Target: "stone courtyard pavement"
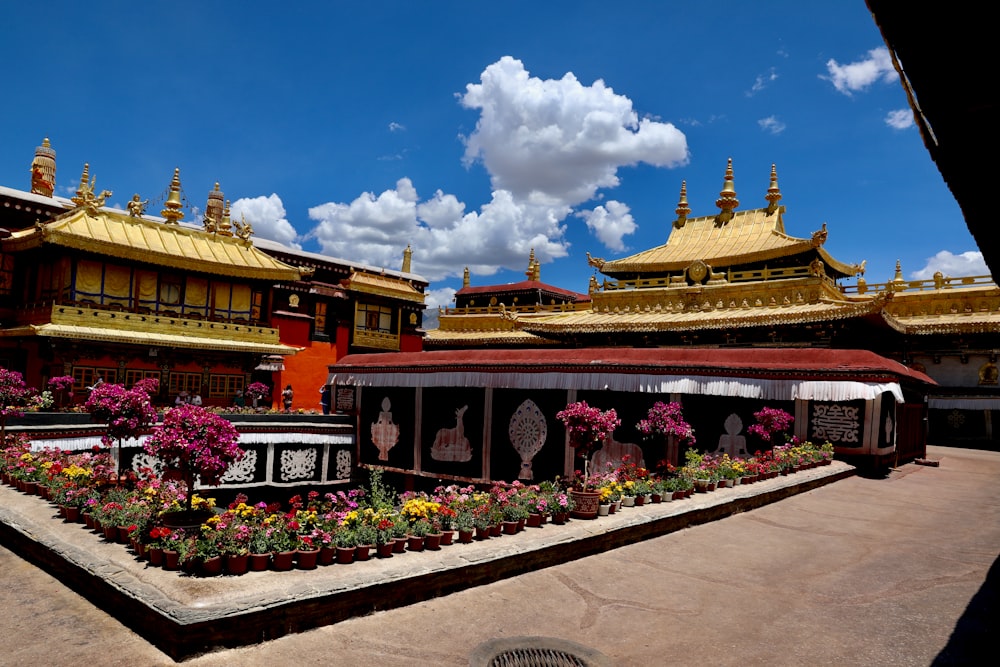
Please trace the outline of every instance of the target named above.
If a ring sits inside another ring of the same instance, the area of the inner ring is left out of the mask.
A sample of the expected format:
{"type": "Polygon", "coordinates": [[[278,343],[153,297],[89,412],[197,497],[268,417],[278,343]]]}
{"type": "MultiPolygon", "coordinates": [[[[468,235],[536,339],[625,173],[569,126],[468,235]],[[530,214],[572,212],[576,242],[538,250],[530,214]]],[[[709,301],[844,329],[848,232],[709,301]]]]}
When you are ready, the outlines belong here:
{"type": "Polygon", "coordinates": [[[855,476],[844,463],[668,504],[629,509],[612,517],[541,528],[480,543],[313,571],[197,579],[146,567],[120,546],[105,544],[82,527],[55,522],[47,502],[0,488],[0,665],[174,665],[164,638],[186,629],[245,645],[193,654],[185,665],[468,665],[476,647],[502,637],[529,647],[545,636],[599,651],[613,665],[973,665],[989,630],[997,631],[1000,539],[1000,453],[931,447],[927,457],[940,461],[940,468],[905,464],[883,480],[855,476]],[[275,638],[263,642],[239,634],[240,625],[248,632],[275,638]]]}

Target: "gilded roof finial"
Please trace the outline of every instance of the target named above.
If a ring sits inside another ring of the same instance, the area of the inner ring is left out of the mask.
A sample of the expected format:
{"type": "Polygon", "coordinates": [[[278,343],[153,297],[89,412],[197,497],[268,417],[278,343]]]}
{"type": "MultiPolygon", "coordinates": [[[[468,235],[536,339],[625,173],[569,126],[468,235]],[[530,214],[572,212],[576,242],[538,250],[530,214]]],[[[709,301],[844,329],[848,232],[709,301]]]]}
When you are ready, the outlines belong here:
{"type": "Polygon", "coordinates": [[[715,202],[722,212],[715,218],[719,224],[724,224],[732,219],[734,210],[739,204],[734,187],[734,182],[731,156],[728,161],[723,188],[720,194],[720,198],[715,202]]]}
{"type": "Polygon", "coordinates": [[[250,239],[254,232],[252,224],[245,219],[245,215],[241,212],[241,217],[240,221],[235,221],[234,225],[236,229],[235,235],[249,244],[250,239]]]}
{"type": "Polygon", "coordinates": [[[780,190],[778,186],[776,170],[776,165],[772,163],[770,179],[770,185],[767,191],[766,200],[768,201],[767,214],[771,215],[777,211],[778,207],[778,203],[782,197],[780,190]]]}
{"type": "Polygon", "coordinates": [[[411,272],[412,249],[409,243],[403,252],[402,272],[407,273],[411,272]]]}
{"type": "Polygon", "coordinates": [[[220,190],[219,182],[216,182],[213,190],[209,193],[203,218],[203,225],[205,230],[213,233],[218,231],[222,218],[224,206],[223,201],[225,196],[220,190]]]}
{"type": "Polygon", "coordinates": [[[221,218],[217,226],[216,233],[221,236],[232,236],[232,230],[230,206],[230,201],[227,199],[224,205],[221,218]]]}
{"type": "Polygon", "coordinates": [[[112,191],[106,190],[101,191],[99,195],[94,195],[94,190],[96,183],[96,178],[92,178],[89,173],[89,164],[85,163],[81,178],[80,185],[77,190],[75,196],[70,200],[78,207],[85,207],[89,210],[96,213],[104,205],[106,198],[112,195],[112,191]]]}
{"type": "Polygon", "coordinates": [[[893,280],[894,283],[901,282],[905,282],[905,280],[902,273],[900,260],[897,259],[895,267],[895,274],[893,280]]]}
{"type": "Polygon", "coordinates": [[[49,138],[45,137],[41,146],[36,147],[34,158],[31,165],[31,193],[52,197],[54,190],[56,166],[56,153],[50,146],[49,138]]]}
{"type": "Polygon", "coordinates": [[[529,258],[528,267],[525,274],[529,281],[534,279],[535,259],[535,255],[534,250],[532,247],[530,251],[529,258]]]}
{"type": "Polygon", "coordinates": [[[465,267],[463,274],[463,288],[470,286],[470,272],[468,267],[465,267]]]}
{"type": "Polygon", "coordinates": [[[675,220],[673,224],[675,228],[681,228],[685,225],[687,216],[690,214],[691,210],[688,204],[686,188],[686,180],[682,182],[678,207],[674,210],[678,217],[675,220]]]}
{"type": "Polygon", "coordinates": [[[78,206],[82,206],[86,203],[85,193],[87,193],[89,189],[89,163],[85,163],[80,179],[80,182],[74,197],[71,198],[71,201],[78,206]]]}
{"type": "Polygon", "coordinates": [[[169,187],[169,194],[162,210],[161,215],[167,224],[176,224],[185,217],[182,210],[183,206],[181,199],[180,192],[181,185],[179,178],[179,168],[175,168],[174,174],[169,187]]]}

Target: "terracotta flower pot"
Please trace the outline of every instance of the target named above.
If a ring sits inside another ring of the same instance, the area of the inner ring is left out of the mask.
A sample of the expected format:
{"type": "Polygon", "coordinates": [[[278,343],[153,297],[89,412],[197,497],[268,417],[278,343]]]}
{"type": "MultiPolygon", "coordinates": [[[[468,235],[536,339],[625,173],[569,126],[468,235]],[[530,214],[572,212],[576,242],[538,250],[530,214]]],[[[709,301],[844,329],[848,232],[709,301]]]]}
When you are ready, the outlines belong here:
{"type": "Polygon", "coordinates": [[[287,551],[283,552],[278,552],[274,553],[271,562],[271,569],[278,571],[287,571],[292,569],[296,552],[294,551],[287,551]]]}
{"type": "Polygon", "coordinates": [[[224,558],[224,568],[227,574],[234,575],[244,575],[249,569],[249,555],[227,554],[224,558]]]}
{"type": "Polygon", "coordinates": [[[474,530],[458,530],[458,541],[461,543],[471,543],[474,535],[474,530]]]}
{"type": "Polygon", "coordinates": [[[296,561],[298,569],[309,570],[314,569],[317,567],[320,550],[317,548],[315,549],[299,549],[296,553],[296,561]]]}
{"type": "Polygon", "coordinates": [[[363,545],[357,545],[355,552],[355,561],[366,561],[371,558],[371,554],[374,549],[374,545],[365,544],[363,545]]]}
{"type": "Polygon", "coordinates": [[[385,543],[377,543],[376,548],[377,554],[379,558],[391,558],[393,554],[394,544],[393,540],[385,543]]]}
{"type": "Polygon", "coordinates": [[[354,563],[356,547],[338,547],[336,549],[336,562],[339,564],[349,564],[354,563]]]}
{"type": "Polygon", "coordinates": [[[334,563],[336,558],[336,548],[333,546],[323,545],[320,549],[318,560],[318,565],[329,565],[334,563]]]}
{"type": "Polygon", "coordinates": [[[252,571],[263,571],[269,568],[272,555],[269,553],[260,553],[258,554],[250,554],[249,561],[249,569],[252,571]]]}

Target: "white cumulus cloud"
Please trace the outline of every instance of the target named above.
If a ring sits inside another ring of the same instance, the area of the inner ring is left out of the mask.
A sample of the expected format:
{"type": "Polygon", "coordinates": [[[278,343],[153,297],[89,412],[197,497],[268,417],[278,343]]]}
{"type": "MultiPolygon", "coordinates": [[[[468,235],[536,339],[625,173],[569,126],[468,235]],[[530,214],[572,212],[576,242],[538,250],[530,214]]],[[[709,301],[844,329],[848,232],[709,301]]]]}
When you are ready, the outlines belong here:
{"type": "Polygon", "coordinates": [[[618,168],[643,162],[656,166],[670,167],[685,164],[689,158],[685,135],[671,124],[638,117],[629,98],[616,93],[600,79],[586,87],[570,72],[558,80],[531,77],[519,60],[506,56],[484,69],[479,84],[468,84],[460,100],[463,106],[481,111],[474,133],[466,138],[465,163],[481,161],[489,172],[494,189],[508,189],[517,200],[573,206],[593,198],[598,189],[618,186],[618,168]]]}
{"type": "MultiPolygon", "coordinates": [[[[406,244],[413,248],[412,269],[432,281],[459,274],[465,266],[478,275],[491,275],[502,268],[523,268],[532,249],[541,264],[569,254],[565,228],[577,207],[598,196],[598,190],[618,186],[618,169],[643,162],[660,168],[685,164],[688,158],[687,138],[672,125],[637,115],[630,100],[599,81],[584,86],[570,72],[557,81],[531,77],[520,61],[505,56],[482,71],[479,83],[468,84],[458,103],[481,113],[474,132],[465,139],[465,165],[481,161],[489,174],[493,190],[490,201],[470,210],[452,194],[437,190],[430,198],[420,199],[410,178],[403,178],[383,193],[365,192],[350,202],[328,202],[309,209],[309,217],[317,224],[308,236],[317,240],[324,252],[377,266],[398,267],[406,244]]],[[[622,237],[637,228],[626,204],[611,201],[579,215],[602,243],[613,249],[623,249],[622,237]]]]}
{"type": "Polygon", "coordinates": [[[886,47],[878,47],[869,51],[866,57],[854,62],[842,65],[832,58],[826,63],[828,75],[820,78],[830,80],[838,91],[849,96],[854,92],[862,91],[879,81],[886,82],[892,82],[898,79],[898,74],[893,66],[889,52],[886,47]]]}
{"type": "Polygon", "coordinates": [[[889,112],[885,119],[886,124],[895,129],[906,129],[914,125],[913,112],[909,109],[902,109],[889,112]]]}
{"type": "Polygon", "coordinates": [[[298,235],[295,229],[286,218],[286,212],[279,196],[273,193],[268,197],[263,196],[239,199],[231,204],[231,219],[235,221],[244,219],[251,224],[256,236],[278,242],[291,247],[299,248],[298,242],[298,235]]]}
{"type": "Polygon", "coordinates": [[[622,236],[633,233],[637,227],[627,205],[617,201],[609,200],[603,205],[596,206],[593,210],[583,210],[576,213],[577,216],[583,218],[586,222],[587,226],[602,243],[611,250],[622,251],[625,247],[622,236]]]}
{"type": "Polygon", "coordinates": [[[911,279],[920,280],[927,280],[933,278],[934,273],[940,271],[945,277],[958,277],[967,276],[990,275],[990,271],[986,264],[982,253],[978,251],[967,251],[956,255],[946,250],[942,250],[928,260],[924,268],[911,273],[911,279]]]}

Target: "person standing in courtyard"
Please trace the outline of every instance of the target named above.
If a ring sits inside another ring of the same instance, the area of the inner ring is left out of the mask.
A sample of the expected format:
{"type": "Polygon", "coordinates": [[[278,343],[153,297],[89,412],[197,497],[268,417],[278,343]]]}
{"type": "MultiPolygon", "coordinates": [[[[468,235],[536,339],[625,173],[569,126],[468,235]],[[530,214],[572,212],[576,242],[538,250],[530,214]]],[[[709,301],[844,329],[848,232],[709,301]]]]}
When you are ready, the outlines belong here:
{"type": "Polygon", "coordinates": [[[285,413],[290,413],[293,401],[293,392],[292,385],[288,384],[282,392],[282,401],[285,413]]]}
{"type": "Polygon", "coordinates": [[[320,403],[323,415],[329,415],[331,410],[331,395],[328,384],[320,387],[320,403]]]}

